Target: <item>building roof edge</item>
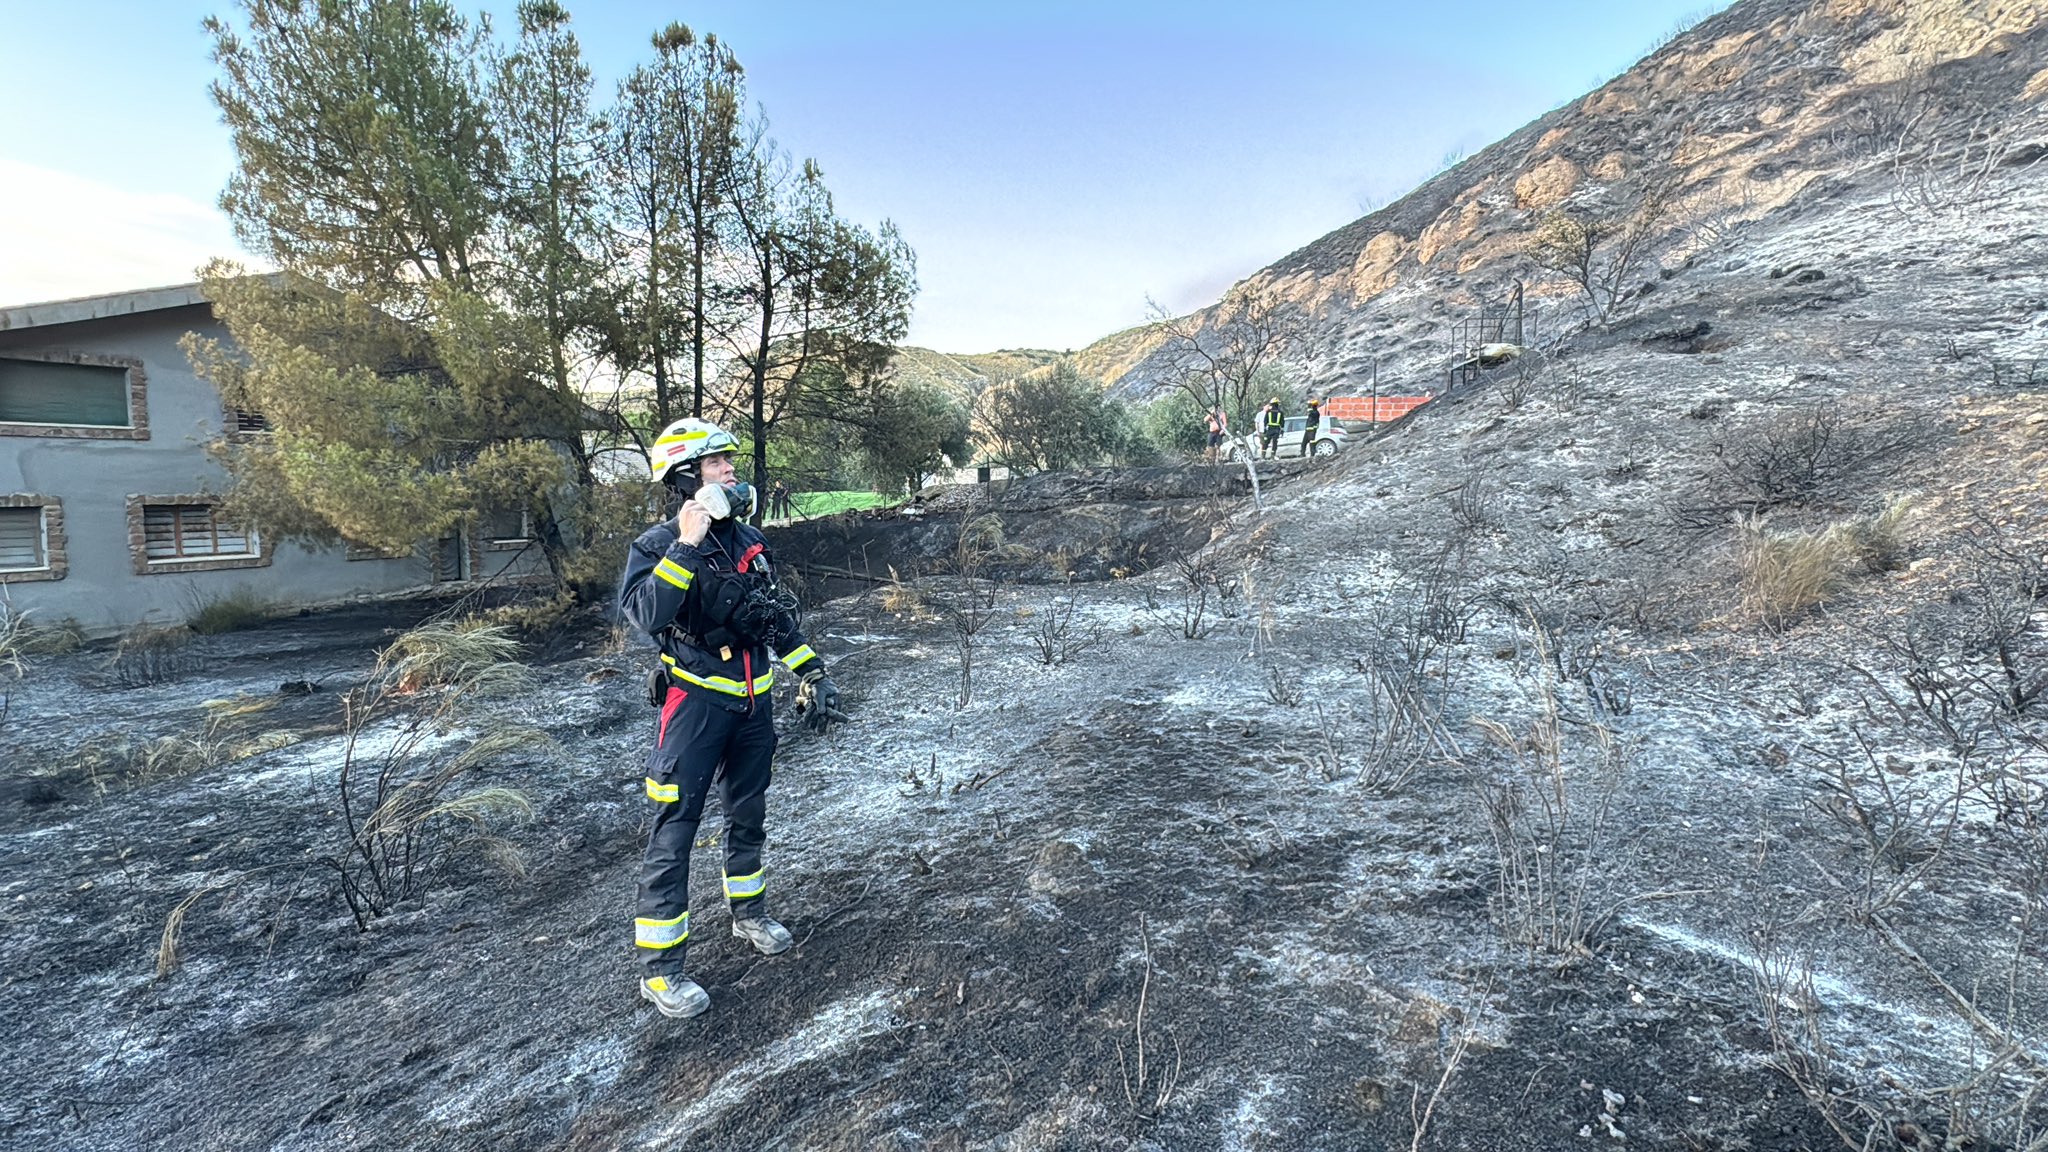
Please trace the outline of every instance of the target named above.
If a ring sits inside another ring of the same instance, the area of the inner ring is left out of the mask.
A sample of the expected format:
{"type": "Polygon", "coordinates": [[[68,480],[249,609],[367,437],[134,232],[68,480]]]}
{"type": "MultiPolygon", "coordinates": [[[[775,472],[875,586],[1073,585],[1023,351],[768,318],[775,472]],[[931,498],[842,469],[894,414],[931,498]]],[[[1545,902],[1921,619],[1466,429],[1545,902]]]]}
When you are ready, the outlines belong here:
{"type": "Polygon", "coordinates": [[[208,303],[198,282],[10,306],[0,306],[0,332],[96,320],[208,303]]]}

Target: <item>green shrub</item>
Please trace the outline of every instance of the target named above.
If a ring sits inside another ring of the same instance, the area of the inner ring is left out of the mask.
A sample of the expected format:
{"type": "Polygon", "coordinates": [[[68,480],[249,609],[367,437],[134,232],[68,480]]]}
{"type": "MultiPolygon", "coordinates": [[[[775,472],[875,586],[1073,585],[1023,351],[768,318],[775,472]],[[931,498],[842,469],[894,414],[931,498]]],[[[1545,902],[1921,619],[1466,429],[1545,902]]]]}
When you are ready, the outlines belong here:
{"type": "Polygon", "coordinates": [[[605,602],[614,593],[629,544],[660,517],[658,486],[642,481],[596,484],[579,493],[573,509],[562,512],[564,532],[580,543],[559,560],[558,577],[585,602],[605,602]]]}
{"type": "Polygon", "coordinates": [[[1192,396],[1182,390],[1176,389],[1145,405],[1139,421],[1144,436],[1166,458],[1183,458],[1201,453],[1206,445],[1206,428],[1203,409],[1192,396]]]}

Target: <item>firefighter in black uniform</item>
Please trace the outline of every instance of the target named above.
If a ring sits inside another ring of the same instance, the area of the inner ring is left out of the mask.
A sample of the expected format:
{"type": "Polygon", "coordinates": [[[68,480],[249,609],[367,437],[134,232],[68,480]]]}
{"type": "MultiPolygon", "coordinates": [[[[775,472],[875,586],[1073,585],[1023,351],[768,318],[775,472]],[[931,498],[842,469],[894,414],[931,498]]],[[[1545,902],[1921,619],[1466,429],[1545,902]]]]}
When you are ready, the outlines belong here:
{"type": "Polygon", "coordinates": [[[1314,448],[1323,418],[1322,401],[1312,398],[1308,403],[1307,414],[1301,445],[1301,455],[1305,458],[1314,455],[1314,448]]]}
{"type": "Polygon", "coordinates": [[[683,974],[691,921],[687,890],[689,858],[710,784],[717,781],[725,816],[724,893],[730,906],[734,934],[767,955],[782,953],[793,944],[790,932],[766,913],[763,862],[765,799],[776,742],[770,694],[774,682],[771,655],[801,680],[795,704],[805,725],[819,731],[838,718],[836,689],[802,634],[793,603],[778,596],[764,536],[746,521],[755,499],[750,486],[734,483],[735,438],[708,422],[686,418],[667,427],[650,452],[653,477],[679,494],[692,493],[674,518],[645,531],[630,548],[619,597],[624,617],[659,642],[661,665],[649,695],[660,707],[657,738],[645,772],[645,794],[658,805],[640,876],[635,942],[643,959],[642,995],[667,1017],[691,1017],[709,1008],[709,994],[683,974]]]}
{"type": "Polygon", "coordinates": [[[1261,455],[1266,458],[1276,458],[1285,422],[1284,411],[1278,396],[1272,398],[1262,410],[1261,415],[1262,432],[1261,455]]]}

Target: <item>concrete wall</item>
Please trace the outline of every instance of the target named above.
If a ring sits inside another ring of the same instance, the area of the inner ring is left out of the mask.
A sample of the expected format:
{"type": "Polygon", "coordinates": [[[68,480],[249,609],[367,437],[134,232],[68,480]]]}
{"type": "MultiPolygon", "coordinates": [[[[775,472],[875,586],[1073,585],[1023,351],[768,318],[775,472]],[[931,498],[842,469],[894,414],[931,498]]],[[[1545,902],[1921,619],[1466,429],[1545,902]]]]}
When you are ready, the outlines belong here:
{"type": "MultiPolygon", "coordinates": [[[[429,566],[416,558],[348,560],[344,550],[265,541],[260,561],[232,567],[208,562],[156,563],[139,576],[131,538],[131,497],[219,494],[227,478],[203,447],[222,436],[226,414],[216,390],[195,376],[177,342],[187,331],[225,335],[205,305],[197,305],[78,322],[0,331],[0,356],[124,359],[140,363],[144,432],[115,438],[58,435],[17,425],[0,425],[0,505],[58,499],[62,563],[41,576],[0,575],[0,597],[45,623],[73,618],[91,634],[106,634],[143,620],[165,623],[182,621],[199,605],[245,589],[280,606],[296,608],[430,584],[429,566]]],[[[471,545],[471,577],[494,576],[519,553],[471,545]]],[[[543,570],[536,547],[517,559],[521,572],[543,570]]]]}

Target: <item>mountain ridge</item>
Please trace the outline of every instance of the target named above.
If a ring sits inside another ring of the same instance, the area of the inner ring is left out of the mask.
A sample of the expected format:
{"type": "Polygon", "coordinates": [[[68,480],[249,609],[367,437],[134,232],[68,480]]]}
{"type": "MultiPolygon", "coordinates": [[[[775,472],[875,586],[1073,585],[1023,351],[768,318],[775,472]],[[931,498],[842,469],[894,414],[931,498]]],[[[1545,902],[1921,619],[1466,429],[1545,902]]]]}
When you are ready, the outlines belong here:
{"type": "MultiPolygon", "coordinates": [[[[1376,365],[1417,389],[1430,387],[1450,352],[1444,331],[1452,315],[1503,299],[1519,279],[1554,333],[1575,323],[1571,288],[1539,274],[1526,254],[1548,214],[1566,206],[1641,198],[1652,182],[1673,199],[1641,279],[1627,290],[1645,297],[1704,251],[1776,215],[1823,210],[1853,185],[1885,177],[2009,111],[2039,115],[2048,93],[2043,4],[2032,0],[1744,0],[1678,34],[1600,88],[1542,115],[1426,180],[1402,197],[1282,256],[1240,281],[1225,298],[1190,314],[1213,330],[1237,293],[1272,293],[1306,315],[1316,353],[1295,358],[1306,387],[1328,393],[1359,387],[1376,365]]],[[[1160,338],[1143,325],[1113,333],[1072,354],[1082,370],[1129,399],[1156,397],[1169,383],[1160,338]]],[[[2014,162],[2032,162],[2044,145],[2034,141],[2010,154],[2014,162]]]]}

